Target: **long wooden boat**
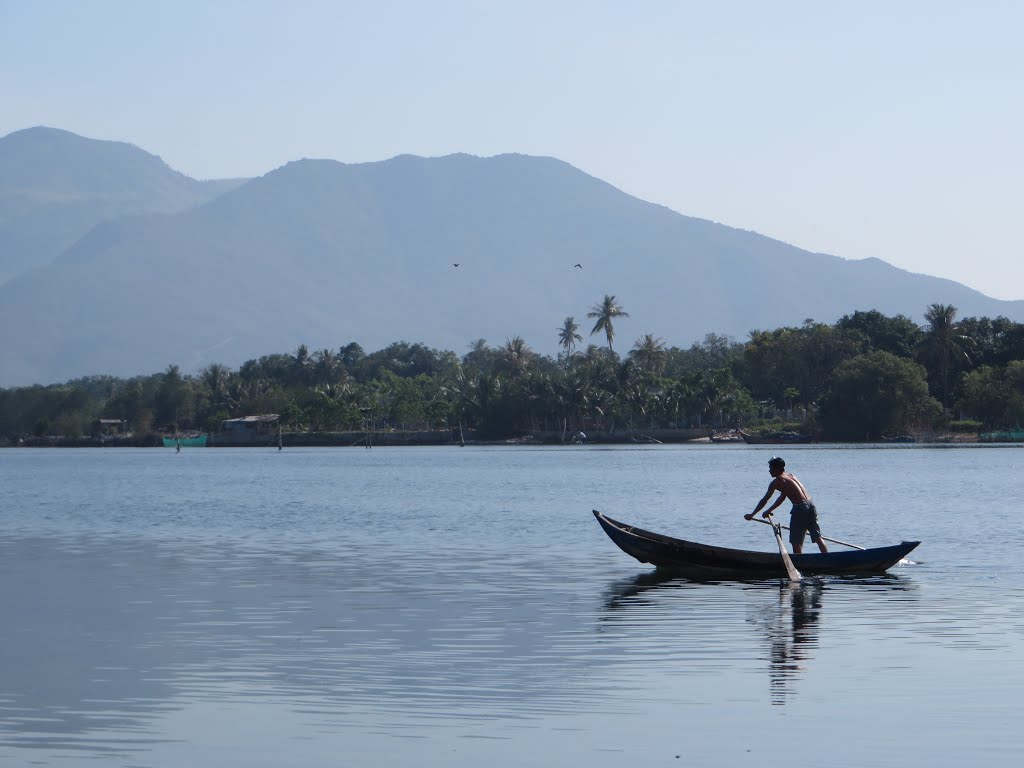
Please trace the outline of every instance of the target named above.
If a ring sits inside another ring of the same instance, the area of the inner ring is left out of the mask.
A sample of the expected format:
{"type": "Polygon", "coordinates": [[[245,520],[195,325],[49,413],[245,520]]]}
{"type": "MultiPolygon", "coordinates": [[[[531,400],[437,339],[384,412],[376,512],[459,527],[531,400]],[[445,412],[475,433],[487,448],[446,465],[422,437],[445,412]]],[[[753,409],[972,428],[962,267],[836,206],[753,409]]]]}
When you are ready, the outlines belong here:
{"type": "MultiPolygon", "coordinates": [[[[786,577],[786,570],[778,551],[768,552],[741,550],[701,544],[648,531],[616,521],[597,510],[592,511],[606,533],[619,548],[639,561],[682,576],[698,579],[731,578],[759,578],[786,577]]],[[[855,549],[824,553],[790,555],[795,567],[804,575],[848,575],[882,573],[900,561],[921,542],[905,541],[898,545],[866,549],[855,549]]]]}
{"type": "Polygon", "coordinates": [[[739,433],[743,440],[749,444],[795,444],[810,443],[814,441],[814,436],[792,432],[776,432],[761,434],[756,434],[747,432],[741,429],[739,433]]]}

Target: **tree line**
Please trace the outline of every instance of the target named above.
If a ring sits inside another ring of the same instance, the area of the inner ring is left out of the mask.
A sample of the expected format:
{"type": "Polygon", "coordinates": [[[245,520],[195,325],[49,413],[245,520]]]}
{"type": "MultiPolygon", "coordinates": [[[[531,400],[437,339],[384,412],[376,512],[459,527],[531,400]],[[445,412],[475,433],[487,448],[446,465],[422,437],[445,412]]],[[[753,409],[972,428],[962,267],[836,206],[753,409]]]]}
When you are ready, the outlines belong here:
{"type": "Polygon", "coordinates": [[[571,316],[556,330],[560,352],[554,357],[537,353],[518,335],[493,348],[483,339],[474,340],[464,355],[402,340],[370,353],[356,343],[311,352],[304,344],[293,353],[276,353],[247,361],[236,370],[215,363],[190,376],[172,364],[163,372],[129,378],[90,376],[55,385],[0,389],[0,435],[7,439],[49,435],[75,437],[94,433],[99,419],[122,420],[133,434],[218,431],[226,418],[276,412],[289,431],[362,431],[371,418],[375,429],[450,430],[460,427],[494,439],[543,430],[569,436],[575,432],[665,428],[791,428],[829,440],[874,440],[910,432],[941,429],[957,416],[976,420],[979,429],[1019,429],[1024,420],[1024,325],[1004,318],[957,318],[957,307],[934,303],[927,308],[923,327],[903,315],[887,316],[875,310],[854,312],[831,324],[806,320],[801,326],[752,331],[744,342],[713,334],[687,348],[671,347],[651,333],[640,337],[624,356],[613,349],[618,324],[629,315],[612,294],[606,296],[587,313],[591,336],[603,337],[604,344],[585,343],[580,324],[571,316]]]}

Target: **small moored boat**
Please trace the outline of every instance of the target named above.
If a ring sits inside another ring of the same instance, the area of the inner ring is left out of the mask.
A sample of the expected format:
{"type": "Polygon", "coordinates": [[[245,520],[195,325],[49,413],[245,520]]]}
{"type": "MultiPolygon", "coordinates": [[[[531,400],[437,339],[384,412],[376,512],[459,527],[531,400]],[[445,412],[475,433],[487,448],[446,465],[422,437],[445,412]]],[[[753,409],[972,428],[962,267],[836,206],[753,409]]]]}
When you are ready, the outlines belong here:
{"type": "Polygon", "coordinates": [[[795,444],[810,443],[814,441],[813,435],[802,434],[794,432],[781,431],[761,434],[750,433],[740,429],[738,431],[741,438],[748,444],[795,444]]]}
{"type": "MultiPolygon", "coordinates": [[[[616,521],[597,510],[592,511],[606,533],[619,548],[639,561],[682,576],[698,579],[725,578],[758,578],[787,577],[787,572],[779,553],[741,550],[701,544],[648,531],[616,521]]],[[[882,573],[900,561],[921,542],[904,542],[894,546],[823,553],[790,555],[794,566],[804,575],[848,575],[882,573]]]]}
{"type": "Polygon", "coordinates": [[[205,447],[207,443],[208,434],[196,434],[192,435],[185,435],[178,437],[173,437],[163,436],[162,441],[164,447],[205,447]]]}

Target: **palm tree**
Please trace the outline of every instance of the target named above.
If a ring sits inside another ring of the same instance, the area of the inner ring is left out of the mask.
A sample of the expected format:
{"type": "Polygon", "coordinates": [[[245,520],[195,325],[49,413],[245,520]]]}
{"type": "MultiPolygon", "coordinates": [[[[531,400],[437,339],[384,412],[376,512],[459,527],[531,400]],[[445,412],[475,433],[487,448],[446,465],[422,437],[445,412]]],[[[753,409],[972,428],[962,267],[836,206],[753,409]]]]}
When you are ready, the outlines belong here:
{"type": "Polygon", "coordinates": [[[486,340],[482,338],[477,338],[469,344],[469,351],[462,359],[462,364],[478,372],[485,371],[490,371],[489,363],[491,356],[491,351],[486,340]]]}
{"type": "Polygon", "coordinates": [[[158,423],[162,425],[172,425],[177,431],[179,419],[187,421],[189,417],[187,405],[190,398],[190,383],[181,374],[179,366],[173,364],[168,366],[161,378],[156,396],[158,423]]]}
{"type": "Polygon", "coordinates": [[[563,325],[559,330],[559,343],[565,352],[567,360],[571,357],[574,346],[577,341],[582,342],[583,338],[578,332],[579,326],[575,321],[574,317],[570,316],[565,318],[563,325]]]}
{"type": "MultiPolygon", "coordinates": [[[[233,396],[229,385],[233,381],[230,369],[219,363],[211,363],[200,372],[200,382],[207,392],[209,399],[207,406],[207,411],[224,411],[229,413],[238,406],[238,402],[233,396]]],[[[212,425],[205,425],[211,429],[216,427],[218,419],[213,421],[212,425]]],[[[205,416],[211,416],[208,412],[205,416]]]]}
{"type": "Polygon", "coordinates": [[[531,349],[519,335],[510,340],[507,340],[505,345],[502,349],[502,354],[506,365],[512,373],[514,377],[520,376],[526,370],[527,364],[534,354],[531,349]]]}
{"type": "Polygon", "coordinates": [[[605,295],[601,303],[595,304],[587,314],[587,318],[597,319],[590,335],[593,335],[603,330],[606,336],[609,352],[613,353],[612,343],[615,333],[613,325],[613,321],[619,318],[628,318],[629,314],[617,303],[615,295],[605,295]]]}
{"type": "Polygon", "coordinates": [[[306,344],[300,344],[292,361],[294,375],[293,382],[301,384],[306,383],[309,371],[312,365],[312,359],[308,348],[306,344]]]}
{"type": "Polygon", "coordinates": [[[229,378],[230,372],[228,368],[219,363],[211,363],[200,372],[200,379],[209,392],[211,396],[215,401],[221,396],[229,378]]]}
{"type": "Polygon", "coordinates": [[[312,357],[313,363],[313,378],[318,385],[328,385],[336,383],[341,377],[340,372],[344,370],[341,366],[340,357],[331,350],[326,348],[313,353],[312,357]]]}
{"type": "Polygon", "coordinates": [[[939,358],[943,397],[943,409],[948,408],[948,380],[951,357],[962,358],[969,362],[970,358],[964,348],[973,340],[959,332],[959,327],[955,320],[958,310],[955,306],[935,303],[928,306],[924,315],[928,325],[926,332],[926,344],[939,358]]]}
{"type": "Polygon", "coordinates": [[[651,334],[647,334],[635,343],[629,355],[644,372],[655,374],[660,374],[665,368],[668,357],[668,353],[663,339],[655,337],[651,334]]]}

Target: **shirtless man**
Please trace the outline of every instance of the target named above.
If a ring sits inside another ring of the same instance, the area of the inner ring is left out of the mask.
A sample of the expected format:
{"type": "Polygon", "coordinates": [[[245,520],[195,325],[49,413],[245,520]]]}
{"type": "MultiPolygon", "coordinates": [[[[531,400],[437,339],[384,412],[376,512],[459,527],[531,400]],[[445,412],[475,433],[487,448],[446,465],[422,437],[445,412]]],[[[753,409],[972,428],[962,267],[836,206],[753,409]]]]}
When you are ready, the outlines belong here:
{"type": "Polygon", "coordinates": [[[745,519],[750,520],[760,511],[777,490],[781,495],[761,516],[766,519],[787,499],[792,503],[789,538],[794,554],[801,554],[805,534],[810,533],[812,542],[816,543],[823,554],[828,552],[821,534],[818,522],[816,508],[803,485],[793,474],[785,472],[785,461],[779,457],[773,457],[769,462],[769,471],[773,479],[766,494],[760,500],[752,513],[744,515],[745,519]]]}

